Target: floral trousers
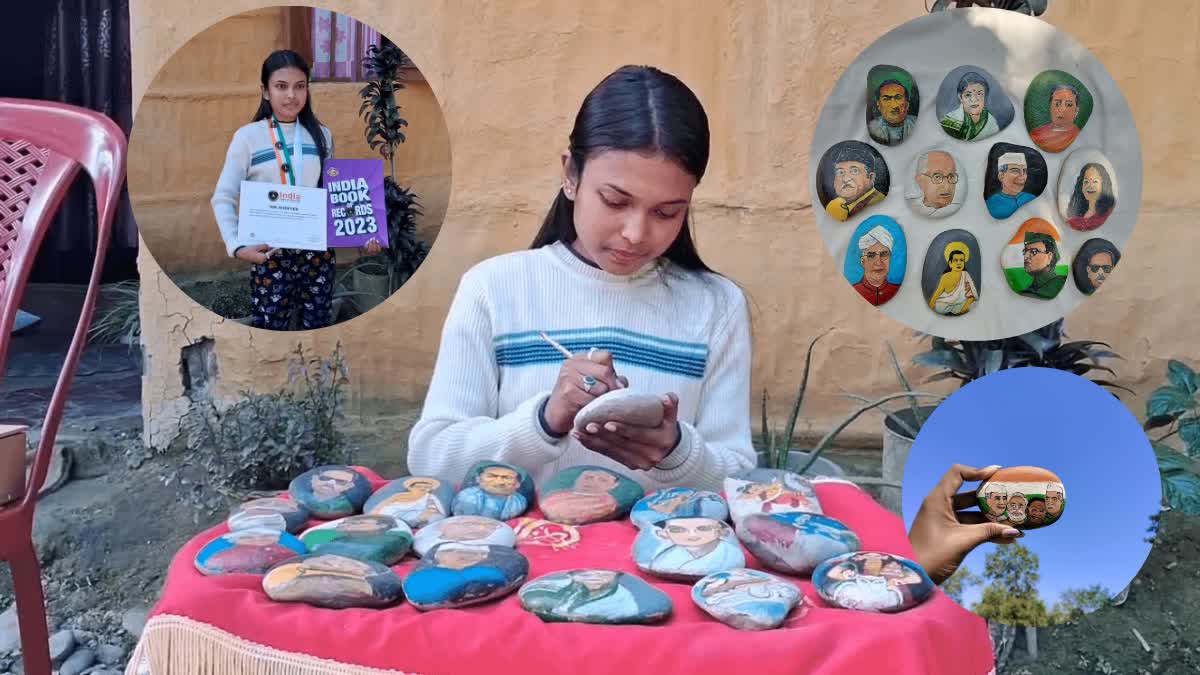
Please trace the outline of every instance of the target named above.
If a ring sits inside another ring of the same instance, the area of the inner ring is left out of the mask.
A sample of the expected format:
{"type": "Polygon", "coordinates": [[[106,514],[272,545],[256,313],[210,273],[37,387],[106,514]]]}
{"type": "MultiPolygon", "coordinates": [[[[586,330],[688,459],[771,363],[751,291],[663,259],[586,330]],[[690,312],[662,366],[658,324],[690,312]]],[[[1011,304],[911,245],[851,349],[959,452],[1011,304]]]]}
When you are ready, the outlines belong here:
{"type": "Polygon", "coordinates": [[[332,250],[322,252],[290,249],[280,249],[263,264],[252,264],[251,275],[252,325],[257,328],[286,331],[291,329],[295,312],[299,313],[301,330],[310,330],[325,327],[331,324],[333,286],[335,267],[335,256],[332,250]]]}

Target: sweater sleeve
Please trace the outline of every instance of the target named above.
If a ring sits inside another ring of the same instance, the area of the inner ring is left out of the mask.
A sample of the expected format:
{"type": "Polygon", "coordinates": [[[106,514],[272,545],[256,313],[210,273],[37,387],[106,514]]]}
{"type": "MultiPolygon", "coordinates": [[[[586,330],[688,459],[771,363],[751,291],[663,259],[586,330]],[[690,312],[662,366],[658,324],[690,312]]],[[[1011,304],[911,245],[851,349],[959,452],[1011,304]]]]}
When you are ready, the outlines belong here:
{"type": "Polygon", "coordinates": [[[680,421],[680,441],[675,450],[648,473],[653,480],[662,484],[692,487],[720,492],[726,476],[751,469],[758,463],[750,432],[750,395],[751,345],[748,310],[744,297],[739,290],[731,311],[711,342],[710,352],[712,368],[706,376],[701,392],[694,423],[680,421]]]}
{"type": "Polygon", "coordinates": [[[227,151],[225,162],[212,197],[211,203],[216,221],[228,255],[232,258],[234,250],[239,244],[237,237],[238,216],[241,182],[246,178],[250,163],[250,155],[249,146],[243,134],[236,132],[227,151]]]}
{"type": "Polygon", "coordinates": [[[492,314],[486,295],[486,279],[476,268],[464,274],[444,325],[437,359],[421,417],[410,432],[408,462],[410,473],[459,480],[475,462],[487,460],[510,463],[531,469],[557,459],[567,447],[569,437],[557,438],[548,435],[539,422],[540,405],[549,397],[549,390],[535,394],[506,415],[498,416],[499,369],[494,355],[492,314]]]}

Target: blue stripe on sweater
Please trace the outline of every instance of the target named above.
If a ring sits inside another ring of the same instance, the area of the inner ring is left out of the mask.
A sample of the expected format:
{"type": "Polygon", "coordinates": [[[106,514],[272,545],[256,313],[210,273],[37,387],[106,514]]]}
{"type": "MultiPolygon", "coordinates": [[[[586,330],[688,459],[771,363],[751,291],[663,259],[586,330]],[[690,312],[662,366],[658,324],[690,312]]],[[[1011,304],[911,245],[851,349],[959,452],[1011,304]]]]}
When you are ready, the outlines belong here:
{"type": "MultiPolygon", "coordinates": [[[[275,153],[274,149],[268,149],[254,153],[251,157],[251,167],[266,162],[274,161],[275,157],[275,153]]],[[[318,151],[315,145],[305,144],[302,147],[302,154],[307,155],[318,156],[318,151]]]]}
{"type": "MultiPolygon", "coordinates": [[[[615,361],[670,374],[699,379],[705,374],[708,357],[707,344],[674,341],[617,328],[599,328],[555,331],[547,331],[548,335],[573,353],[585,353],[592,347],[612,352],[615,361]]],[[[497,336],[494,340],[497,363],[504,368],[559,363],[565,358],[558,350],[544,341],[536,330],[497,336]]]]}

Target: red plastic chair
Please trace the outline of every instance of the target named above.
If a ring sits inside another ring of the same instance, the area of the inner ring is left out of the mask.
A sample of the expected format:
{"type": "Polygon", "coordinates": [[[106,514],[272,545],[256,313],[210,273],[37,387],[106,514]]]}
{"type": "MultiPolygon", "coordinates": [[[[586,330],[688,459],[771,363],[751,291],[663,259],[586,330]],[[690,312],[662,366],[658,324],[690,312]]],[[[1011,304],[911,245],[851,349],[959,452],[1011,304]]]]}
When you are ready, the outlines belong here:
{"type": "Polygon", "coordinates": [[[50,102],[0,97],[0,384],[5,370],[13,323],[38,249],[76,175],[82,169],[92,178],[97,202],[98,223],[97,252],[84,305],[43,422],[32,475],[20,500],[0,509],[0,559],[9,562],[13,576],[25,672],[30,675],[51,675],[45,603],[38,560],[32,537],[33,514],[40,487],[44,481],[68,392],[86,341],[100,287],[101,273],[126,170],[126,137],[116,123],[101,114],[83,108],[50,102]]]}

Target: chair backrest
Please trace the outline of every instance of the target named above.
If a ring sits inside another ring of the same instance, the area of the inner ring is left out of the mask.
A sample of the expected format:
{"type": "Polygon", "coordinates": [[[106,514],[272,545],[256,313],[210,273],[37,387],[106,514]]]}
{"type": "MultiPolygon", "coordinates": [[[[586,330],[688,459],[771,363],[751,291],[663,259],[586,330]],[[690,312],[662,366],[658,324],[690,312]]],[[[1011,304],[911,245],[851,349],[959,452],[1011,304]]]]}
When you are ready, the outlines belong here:
{"type": "Polygon", "coordinates": [[[127,141],[120,127],[108,117],[94,111],[61,103],[0,97],[0,383],[5,369],[13,323],[39,248],[65,195],[81,169],[91,177],[96,198],[98,219],[97,250],[83,309],[43,422],[39,449],[26,494],[19,508],[25,510],[33,504],[45,475],[67,393],[86,341],[99,290],[105,255],[111,235],[112,223],[125,178],[127,141]]]}

